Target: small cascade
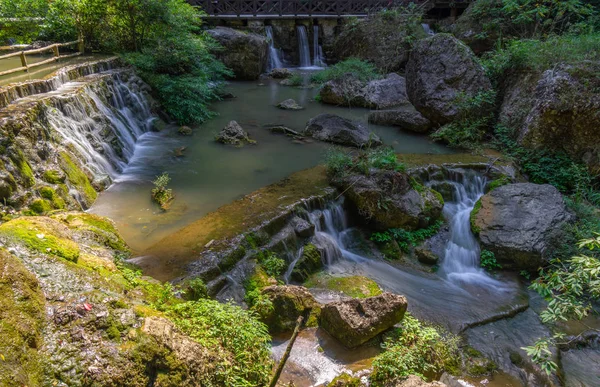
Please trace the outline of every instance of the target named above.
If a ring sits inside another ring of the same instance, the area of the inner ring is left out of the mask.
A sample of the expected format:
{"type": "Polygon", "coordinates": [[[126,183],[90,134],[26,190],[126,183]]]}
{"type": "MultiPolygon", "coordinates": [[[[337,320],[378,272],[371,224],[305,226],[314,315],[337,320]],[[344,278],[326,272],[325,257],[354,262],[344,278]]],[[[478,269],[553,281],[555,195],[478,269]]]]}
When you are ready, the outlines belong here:
{"type": "Polygon", "coordinates": [[[319,43],[319,26],[314,24],[313,29],[313,65],[317,67],[326,67],[324,59],[323,51],[322,47],[319,43]]]}
{"type": "Polygon", "coordinates": [[[154,118],[147,100],[134,81],[129,83],[120,78],[117,73],[104,84],[95,84],[85,87],[83,92],[61,101],[56,108],[47,109],[47,117],[50,127],[60,135],[62,145],[74,148],[83,163],[96,180],[105,180],[107,176],[112,181],[116,180],[134,154],[137,140],[148,131],[154,118]]]}
{"type": "Polygon", "coordinates": [[[282,68],[283,66],[281,55],[281,51],[275,47],[274,40],[274,35],[272,26],[267,25],[265,28],[266,35],[268,39],[269,45],[269,55],[268,70],[270,71],[276,68],[282,68]]]}
{"type": "Polygon", "coordinates": [[[300,67],[306,68],[311,67],[311,61],[309,44],[307,31],[305,26],[299,24],[296,28],[298,37],[299,57],[299,63],[300,67]]]}
{"type": "Polygon", "coordinates": [[[432,30],[430,25],[426,23],[423,23],[421,24],[423,29],[427,35],[435,35],[435,32],[432,30]]]}

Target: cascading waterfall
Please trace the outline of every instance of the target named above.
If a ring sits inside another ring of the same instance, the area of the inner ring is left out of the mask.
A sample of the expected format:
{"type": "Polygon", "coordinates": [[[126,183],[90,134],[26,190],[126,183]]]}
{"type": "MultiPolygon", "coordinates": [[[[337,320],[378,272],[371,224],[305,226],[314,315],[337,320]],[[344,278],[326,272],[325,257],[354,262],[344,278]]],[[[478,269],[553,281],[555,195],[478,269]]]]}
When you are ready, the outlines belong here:
{"type": "Polygon", "coordinates": [[[305,67],[303,68],[311,67],[311,61],[307,31],[305,26],[299,24],[296,28],[298,37],[299,57],[299,61],[300,67],[305,67]]]}
{"type": "Polygon", "coordinates": [[[322,47],[319,43],[319,26],[314,24],[313,29],[313,65],[317,67],[326,67],[324,60],[323,52],[322,47]]]}
{"type": "MultiPolygon", "coordinates": [[[[147,100],[137,88],[134,82],[127,83],[120,78],[118,74],[114,74],[104,85],[94,86],[87,86],[82,93],[72,98],[66,99],[60,106],[48,109],[47,116],[49,126],[61,136],[63,145],[73,147],[82,158],[82,164],[91,172],[95,179],[102,180],[107,177],[112,181],[118,178],[119,174],[124,170],[134,153],[137,140],[145,133],[148,132],[154,118],[147,100]]],[[[68,88],[69,83],[63,87],[68,88]]]]}
{"type": "Polygon", "coordinates": [[[275,47],[274,40],[274,35],[273,31],[272,26],[265,26],[266,35],[269,41],[269,56],[268,71],[272,70],[276,68],[282,68],[283,64],[281,58],[281,52],[275,47]]]}
{"type": "Polygon", "coordinates": [[[430,25],[426,23],[421,23],[422,27],[426,34],[431,35],[435,35],[435,32],[432,30],[430,25]]]}

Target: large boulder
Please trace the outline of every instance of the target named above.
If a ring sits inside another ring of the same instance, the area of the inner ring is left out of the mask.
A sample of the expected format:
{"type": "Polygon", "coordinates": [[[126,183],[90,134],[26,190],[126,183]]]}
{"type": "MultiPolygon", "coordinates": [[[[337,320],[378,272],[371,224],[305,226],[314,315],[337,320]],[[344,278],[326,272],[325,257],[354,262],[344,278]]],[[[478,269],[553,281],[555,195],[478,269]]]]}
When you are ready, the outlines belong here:
{"type": "Polygon", "coordinates": [[[407,302],[405,297],[387,292],[377,296],[363,299],[353,299],[335,302],[325,305],[321,311],[320,326],[347,347],[352,348],[361,345],[400,322],[403,318],[407,308],[407,302]]]}
{"type": "Polygon", "coordinates": [[[370,131],[366,126],[359,122],[349,120],[339,116],[331,114],[321,114],[309,120],[303,134],[309,136],[321,141],[325,141],[347,146],[362,147],[367,145],[376,146],[382,143],[379,137],[370,131]]]}
{"type": "Polygon", "coordinates": [[[253,33],[249,33],[225,27],[217,27],[206,31],[224,48],[215,52],[217,58],[233,71],[236,79],[241,80],[256,80],[265,71],[268,59],[268,43],[266,37],[253,33]]]}
{"type": "Polygon", "coordinates": [[[472,51],[465,44],[448,34],[438,34],[431,37],[417,42],[410,56],[406,71],[407,91],[410,101],[423,115],[436,124],[445,124],[453,120],[459,113],[457,98],[464,96],[472,97],[492,89],[490,81],[472,51]]]}
{"type": "Polygon", "coordinates": [[[273,306],[271,310],[260,316],[262,321],[267,325],[272,333],[290,331],[294,329],[299,316],[305,316],[304,325],[309,326],[316,326],[321,309],[320,305],[306,288],[299,286],[287,285],[285,286],[268,286],[262,290],[262,295],[267,297],[271,302],[273,306]]]}
{"type": "Polygon", "coordinates": [[[338,179],[334,179],[333,184],[343,191],[346,197],[370,227],[380,230],[386,230],[392,228],[417,229],[428,226],[437,220],[442,215],[443,200],[440,194],[426,187],[413,182],[407,174],[402,172],[383,170],[371,170],[369,175],[357,174],[348,175],[338,179]]]}
{"type": "Polygon", "coordinates": [[[540,266],[550,253],[549,249],[561,234],[562,226],[573,220],[574,216],[566,207],[561,194],[556,188],[550,185],[539,185],[530,183],[507,184],[491,191],[482,197],[471,214],[471,222],[474,233],[478,234],[482,248],[493,252],[500,263],[507,268],[534,270],[540,266]]]}
{"type": "Polygon", "coordinates": [[[246,144],[255,144],[256,142],[250,138],[248,133],[235,121],[230,121],[218,134],[215,139],[218,142],[229,145],[240,147],[246,144]]]}
{"type": "Polygon", "coordinates": [[[348,73],[336,79],[326,82],[321,89],[320,94],[321,101],[328,104],[339,105],[362,107],[374,109],[385,109],[409,103],[406,91],[406,83],[404,77],[394,73],[388,74],[385,78],[371,81],[367,83],[361,81],[352,74],[348,73]]]}
{"type": "Polygon", "coordinates": [[[510,98],[505,98],[501,118],[514,117],[514,108],[522,104],[523,112],[522,121],[516,120],[518,141],[526,147],[548,149],[558,152],[563,152],[585,163],[594,172],[600,170],[600,116],[600,84],[593,74],[600,74],[600,63],[583,63],[576,66],[561,66],[544,72],[539,76],[537,81],[517,82],[511,90],[510,98]],[[525,100],[518,101],[514,100],[524,94],[528,95],[525,100]]]}
{"type": "Polygon", "coordinates": [[[419,133],[425,133],[432,127],[431,122],[426,118],[409,103],[407,103],[397,108],[386,110],[379,110],[371,111],[368,118],[369,122],[378,125],[393,126],[397,126],[404,130],[407,130],[419,133]]]}

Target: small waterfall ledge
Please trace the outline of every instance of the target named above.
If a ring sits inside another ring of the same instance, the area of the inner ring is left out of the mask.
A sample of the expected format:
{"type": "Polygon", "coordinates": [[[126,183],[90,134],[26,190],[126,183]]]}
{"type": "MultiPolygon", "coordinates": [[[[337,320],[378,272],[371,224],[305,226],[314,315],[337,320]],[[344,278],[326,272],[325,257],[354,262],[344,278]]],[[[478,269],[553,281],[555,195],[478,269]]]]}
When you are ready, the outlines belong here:
{"type": "Polygon", "coordinates": [[[149,95],[150,88],[129,69],[110,69],[119,64],[115,59],[81,65],[63,69],[54,76],[44,81],[37,81],[6,87],[13,101],[0,110],[0,135],[6,139],[3,143],[5,151],[0,157],[5,166],[0,179],[0,199],[15,209],[25,208],[35,202],[44,201],[53,208],[57,205],[39,194],[39,188],[47,186],[66,203],[62,206],[71,209],[86,209],[91,206],[99,191],[106,189],[120,174],[133,154],[138,138],[150,130],[154,117],[149,95]],[[23,94],[25,98],[15,98],[23,94]]]}
{"type": "Polygon", "coordinates": [[[276,48],[274,38],[274,34],[272,26],[267,25],[265,28],[265,32],[268,39],[269,49],[269,57],[268,66],[267,70],[270,71],[276,68],[280,68],[284,67],[281,52],[282,51],[276,48]]]}

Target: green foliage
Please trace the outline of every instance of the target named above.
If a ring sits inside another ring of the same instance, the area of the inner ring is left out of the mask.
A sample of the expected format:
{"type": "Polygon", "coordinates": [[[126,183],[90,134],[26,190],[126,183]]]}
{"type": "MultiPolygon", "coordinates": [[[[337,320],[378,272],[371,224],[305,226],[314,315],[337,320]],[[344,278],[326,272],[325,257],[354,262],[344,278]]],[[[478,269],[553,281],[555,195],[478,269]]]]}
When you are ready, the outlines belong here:
{"type": "Polygon", "coordinates": [[[405,171],[405,165],[398,161],[397,155],[392,147],[380,147],[380,148],[361,150],[353,157],[351,153],[341,148],[330,148],[326,154],[326,166],[327,172],[330,177],[339,177],[351,171],[355,170],[363,174],[368,174],[371,168],[398,171],[405,171]]]}
{"type": "Polygon", "coordinates": [[[489,271],[492,271],[498,269],[502,269],[502,265],[498,263],[494,253],[490,251],[486,250],[482,250],[480,254],[480,266],[489,271]]]}
{"type": "Polygon", "coordinates": [[[154,187],[151,192],[152,198],[163,210],[167,210],[169,208],[170,204],[174,198],[174,196],[171,189],[168,189],[167,186],[170,181],[169,174],[165,172],[160,175],[153,181],[154,187]]]}
{"type": "Polygon", "coordinates": [[[191,280],[185,282],[184,295],[186,300],[197,300],[201,299],[208,298],[208,293],[207,286],[201,278],[195,278],[191,280]]]}
{"type": "Polygon", "coordinates": [[[495,102],[496,94],[495,90],[487,90],[472,96],[462,93],[457,96],[455,101],[458,113],[455,119],[450,123],[443,126],[430,136],[435,140],[440,140],[445,142],[452,147],[466,148],[468,149],[477,148],[483,139],[494,118],[492,111],[495,102]]]}
{"type": "Polygon", "coordinates": [[[410,375],[417,375],[424,378],[424,374],[439,373],[448,368],[455,368],[458,363],[458,349],[459,337],[439,329],[425,325],[408,313],[406,313],[400,327],[395,330],[393,334],[384,341],[383,347],[385,351],[373,360],[373,372],[370,379],[373,386],[387,386],[392,381],[397,381],[410,375]]]}
{"type": "Polygon", "coordinates": [[[343,174],[352,167],[353,163],[352,157],[350,153],[342,148],[329,148],[326,154],[325,159],[327,174],[332,177],[339,176],[343,174]]]}
{"type": "Polygon", "coordinates": [[[301,86],[304,84],[304,80],[303,76],[297,73],[294,73],[286,82],[286,84],[288,84],[291,86],[301,86]]]}
{"type": "Polygon", "coordinates": [[[412,231],[401,229],[390,229],[384,232],[378,232],[372,233],[370,239],[377,243],[386,243],[395,240],[402,251],[407,252],[411,249],[409,248],[416,246],[423,241],[435,235],[443,224],[443,221],[439,220],[425,228],[412,231]]]}
{"type": "Polygon", "coordinates": [[[405,166],[399,162],[395,150],[391,147],[381,147],[367,152],[368,166],[378,169],[390,170],[399,171],[405,171],[405,166]]]}
{"type": "Polygon", "coordinates": [[[277,277],[281,275],[285,270],[287,266],[287,262],[283,259],[279,258],[275,252],[269,250],[265,250],[260,252],[257,256],[257,259],[267,275],[271,277],[277,277]]]}
{"type": "Polygon", "coordinates": [[[42,21],[40,20],[47,12],[49,2],[44,0],[0,0],[0,24],[0,45],[8,44],[10,39],[19,44],[26,44],[37,38],[42,29],[42,21]]]}
{"type": "Polygon", "coordinates": [[[340,62],[324,70],[312,75],[311,80],[313,83],[322,84],[332,80],[340,79],[347,74],[351,74],[361,81],[366,82],[377,79],[380,79],[381,77],[374,65],[365,61],[355,58],[351,58],[340,62]]]}
{"type": "Polygon", "coordinates": [[[270,337],[266,326],[255,319],[252,313],[232,304],[223,304],[208,299],[177,304],[168,311],[168,315],[180,330],[208,348],[222,349],[230,353],[229,362],[221,364],[217,367],[218,376],[224,385],[247,387],[267,384],[270,376],[272,364],[270,356],[270,337]]]}

